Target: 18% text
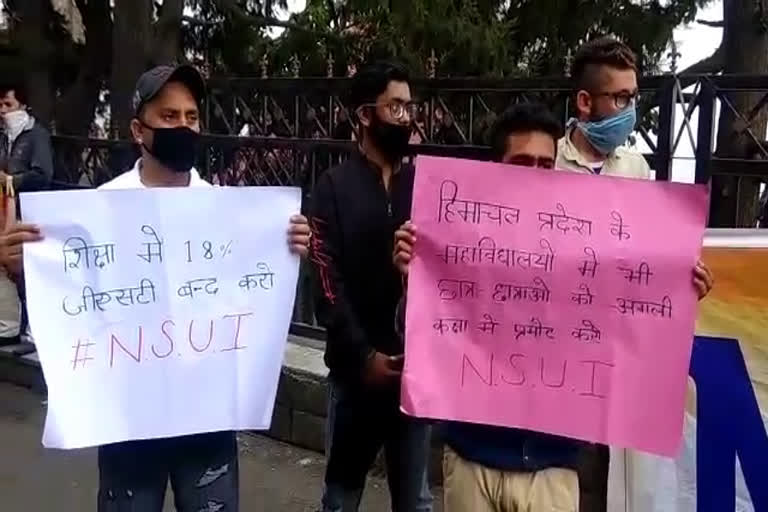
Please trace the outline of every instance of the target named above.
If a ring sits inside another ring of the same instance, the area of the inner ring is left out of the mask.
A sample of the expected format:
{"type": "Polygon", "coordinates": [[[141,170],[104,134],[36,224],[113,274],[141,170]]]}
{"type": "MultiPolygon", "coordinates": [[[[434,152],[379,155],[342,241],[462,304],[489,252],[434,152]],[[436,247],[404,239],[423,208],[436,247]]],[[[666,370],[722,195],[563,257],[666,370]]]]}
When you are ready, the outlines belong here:
{"type": "MultiPolygon", "coordinates": [[[[211,241],[206,240],[201,243],[199,248],[201,257],[207,260],[212,260],[215,258],[219,258],[223,259],[232,254],[232,248],[233,242],[231,241],[220,244],[216,249],[211,241]]],[[[187,262],[191,263],[194,257],[197,253],[198,247],[190,241],[186,241],[185,244],[187,251],[187,262]]]]}

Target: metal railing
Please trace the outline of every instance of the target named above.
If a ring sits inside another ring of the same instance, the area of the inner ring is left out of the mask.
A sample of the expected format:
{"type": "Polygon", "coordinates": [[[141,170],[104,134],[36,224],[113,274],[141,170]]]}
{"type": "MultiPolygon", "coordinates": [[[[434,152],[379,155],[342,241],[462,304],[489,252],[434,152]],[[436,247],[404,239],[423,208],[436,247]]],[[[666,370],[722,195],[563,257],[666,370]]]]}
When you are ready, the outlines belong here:
{"type": "MultiPolygon", "coordinates": [[[[351,86],[348,78],[261,79],[212,79],[210,100],[206,103],[206,127],[210,134],[205,135],[198,160],[200,173],[213,183],[230,186],[289,185],[301,187],[308,199],[319,175],[355,150],[353,116],[343,95],[351,86]]],[[[719,176],[734,177],[737,194],[743,183],[768,179],[768,145],[755,127],[763,128],[768,102],[768,76],[667,76],[643,78],[640,82],[639,123],[637,133],[652,151],[645,155],[659,180],[669,180],[675,154],[682,140],[688,138],[694,150],[696,183],[706,183],[719,176]],[[718,107],[735,118],[739,131],[735,136],[749,139],[749,154],[723,154],[715,150],[715,126],[718,107]],[[744,93],[749,93],[750,102],[744,102],[744,93]]],[[[496,114],[512,104],[533,100],[544,102],[565,121],[569,114],[569,84],[564,78],[519,80],[438,79],[417,81],[414,85],[415,96],[422,102],[412,153],[488,160],[490,156],[483,139],[496,114]]],[[[133,165],[138,150],[131,142],[56,136],[54,140],[56,187],[91,187],[101,184],[133,165]]],[[[294,320],[300,323],[313,323],[311,299],[306,269],[302,269],[294,320]]]]}

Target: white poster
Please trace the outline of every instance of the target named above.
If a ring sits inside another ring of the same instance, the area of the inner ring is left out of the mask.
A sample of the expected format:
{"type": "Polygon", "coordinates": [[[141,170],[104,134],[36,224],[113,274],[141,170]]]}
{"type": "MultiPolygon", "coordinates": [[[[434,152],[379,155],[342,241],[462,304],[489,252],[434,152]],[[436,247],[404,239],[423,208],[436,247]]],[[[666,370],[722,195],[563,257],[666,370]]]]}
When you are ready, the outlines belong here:
{"type": "Polygon", "coordinates": [[[45,240],[25,245],[24,254],[29,317],[48,388],[48,414],[42,443],[48,447],[70,449],[138,439],[158,438],[225,430],[269,428],[295,295],[299,258],[289,253],[287,235],[290,217],[300,211],[300,190],[292,188],[240,187],[47,192],[21,195],[23,221],[39,225],[45,240]]]}

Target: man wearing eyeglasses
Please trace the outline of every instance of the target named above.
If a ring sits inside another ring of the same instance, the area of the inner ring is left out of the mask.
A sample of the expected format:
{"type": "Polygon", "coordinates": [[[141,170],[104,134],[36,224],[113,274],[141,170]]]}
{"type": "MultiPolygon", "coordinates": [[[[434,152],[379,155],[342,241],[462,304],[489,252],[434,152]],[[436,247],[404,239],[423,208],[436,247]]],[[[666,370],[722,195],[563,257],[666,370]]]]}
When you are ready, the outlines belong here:
{"type": "MultiPolygon", "coordinates": [[[[574,86],[577,117],[569,122],[565,135],[559,142],[558,149],[557,168],[575,172],[643,179],[651,179],[651,170],[643,155],[624,146],[636,125],[636,104],[638,93],[636,56],[628,46],[613,38],[605,37],[588,42],[577,51],[572,65],[571,76],[574,86]]],[[[579,467],[582,509],[591,512],[604,512],[607,508],[608,475],[610,454],[608,446],[588,445],[584,450],[579,467]]],[[[713,286],[713,274],[701,260],[693,269],[693,282],[700,299],[704,298],[713,286]]]]}
{"type": "Polygon", "coordinates": [[[404,163],[417,106],[412,102],[408,74],[398,63],[380,62],[361,69],[352,80],[351,100],[359,121],[359,148],[347,161],[323,174],[319,179],[314,194],[310,217],[313,234],[310,255],[317,281],[317,317],[327,331],[325,361],[330,371],[329,384],[330,389],[326,451],[328,458],[322,507],[323,512],[354,512],[358,510],[367,475],[379,451],[384,447],[393,512],[432,511],[426,469],[429,446],[429,426],[406,416],[399,411],[399,390],[404,348],[395,331],[395,311],[402,292],[401,277],[391,263],[394,231],[409,218],[414,172],[413,166],[404,163]]]}
{"type": "Polygon", "coordinates": [[[587,173],[647,179],[651,176],[650,167],[642,154],[623,147],[636,125],[636,102],[638,91],[636,56],[625,44],[612,38],[601,38],[583,45],[576,54],[571,69],[571,76],[576,91],[574,100],[577,117],[569,122],[565,136],[559,142],[557,167],[561,169],[587,173]]]}
{"type": "MultiPolygon", "coordinates": [[[[526,430],[456,422],[444,422],[439,426],[445,445],[443,465],[444,483],[444,512],[489,512],[544,511],[577,512],[579,505],[579,486],[576,468],[583,443],[575,440],[526,430]]],[[[562,134],[562,127],[544,105],[524,104],[515,106],[501,115],[492,128],[490,136],[494,160],[502,163],[549,169],[555,167],[557,140],[562,134]]],[[[395,265],[406,277],[416,238],[416,228],[408,222],[396,234],[396,245],[393,257],[395,265]]],[[[398,311],[398,326],[404,331],[404,300],[398,311]]]]}

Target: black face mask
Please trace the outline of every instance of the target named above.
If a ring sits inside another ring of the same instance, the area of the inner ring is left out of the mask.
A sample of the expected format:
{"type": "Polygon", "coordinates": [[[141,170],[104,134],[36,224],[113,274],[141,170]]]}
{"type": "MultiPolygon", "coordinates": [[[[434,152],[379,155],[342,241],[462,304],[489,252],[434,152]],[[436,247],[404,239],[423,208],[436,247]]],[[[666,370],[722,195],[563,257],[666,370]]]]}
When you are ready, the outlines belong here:
{"type": "Polygon", "coordinates": [[[376,147],[394,162],[406,155],[412,130],[410,125],[393,124],[381,120],[378,116],[374,115],[368,131],[376,147]]]}
{"type": "Polygon", "coordinates": [[[200,135],[199,133],[187,127],[167,128],[156,128],[145,125],[144,126],[153,131],[152,149],[145,144],[141,145],[161,164],[174,172],[181,173],[189,172],[195,164],[200,135]]]}

